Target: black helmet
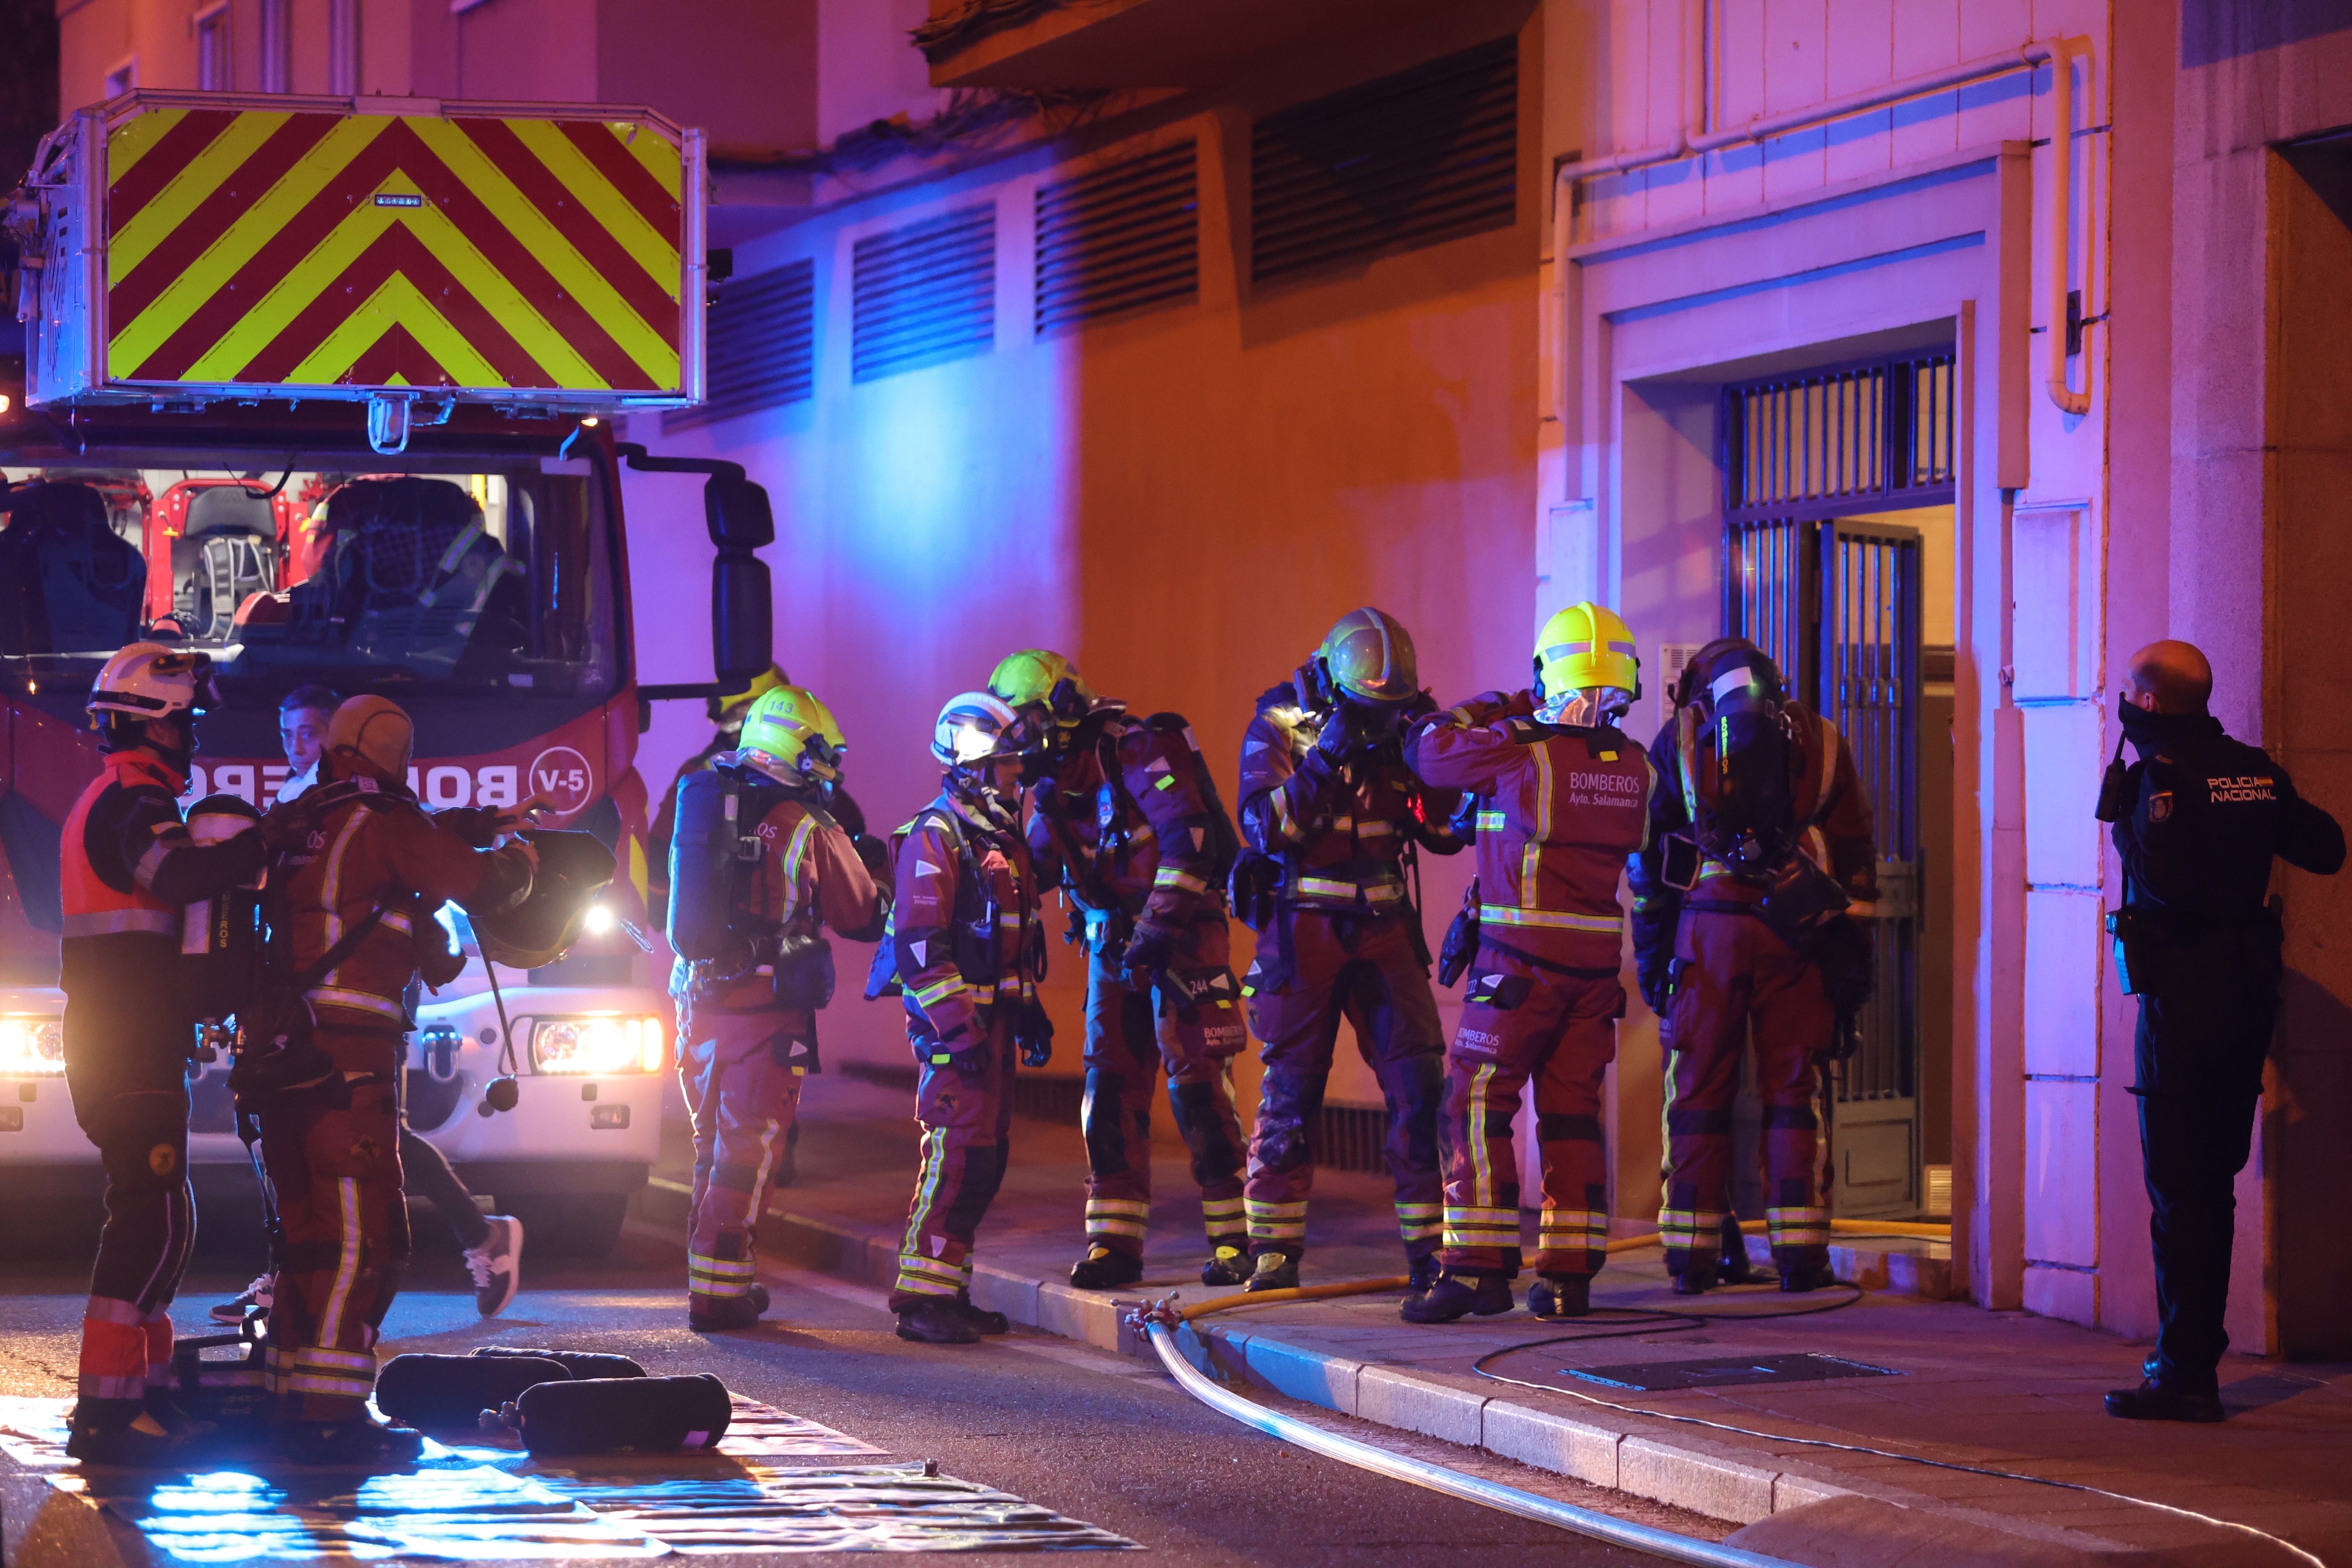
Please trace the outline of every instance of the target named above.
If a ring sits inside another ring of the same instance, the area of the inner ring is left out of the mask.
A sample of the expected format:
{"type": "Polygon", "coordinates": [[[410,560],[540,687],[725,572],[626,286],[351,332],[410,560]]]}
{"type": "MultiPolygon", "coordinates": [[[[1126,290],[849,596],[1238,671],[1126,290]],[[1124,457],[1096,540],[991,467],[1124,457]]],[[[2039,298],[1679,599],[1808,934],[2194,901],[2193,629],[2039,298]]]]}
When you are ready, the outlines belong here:
{"type": "Polygon", "coordinates": [[[526,969],[551,965],[579,939],[590,908],[615,875],[616,862],[612,851],[593,835],[583,831],[535,830],[520,835],[536,849],[539,859],[530,891],[519,905],[498,914],[468,915],[484,960],[526,969]]]}

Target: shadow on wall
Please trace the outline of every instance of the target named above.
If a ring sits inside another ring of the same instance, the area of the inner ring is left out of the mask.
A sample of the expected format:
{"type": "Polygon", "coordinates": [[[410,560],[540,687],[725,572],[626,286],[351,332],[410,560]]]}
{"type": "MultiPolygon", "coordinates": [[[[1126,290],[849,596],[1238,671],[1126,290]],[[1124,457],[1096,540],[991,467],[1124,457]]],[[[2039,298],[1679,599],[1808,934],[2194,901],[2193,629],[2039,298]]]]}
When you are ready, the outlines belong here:
{"type": "Polygon", "coordinates": [[[2183,0],[2181,14],[2180,64],[2183,69],[2209,65],[2338,32],[2352,31],[2352,5],[2344,0],[2183,0]]]}
{"type": "Polygon", "coordinates": [[[2279,1026],[2272,1058],[2273,1094],[2266,1110],[2263,1147],[2273,1151],[2264,1174],[2277,1196],[2273,1292],[2277,1305],[2279,1343],[2292,1359],[2341,1360],[2352,1355],[2352,1235],[2342,1223],[2342,1201],[2352,1183],[2352,1057],[2344,1047],[2352,1038],[2352,1008],[2312,975],[2290,968],[2284,982],[2279,1026]]]}

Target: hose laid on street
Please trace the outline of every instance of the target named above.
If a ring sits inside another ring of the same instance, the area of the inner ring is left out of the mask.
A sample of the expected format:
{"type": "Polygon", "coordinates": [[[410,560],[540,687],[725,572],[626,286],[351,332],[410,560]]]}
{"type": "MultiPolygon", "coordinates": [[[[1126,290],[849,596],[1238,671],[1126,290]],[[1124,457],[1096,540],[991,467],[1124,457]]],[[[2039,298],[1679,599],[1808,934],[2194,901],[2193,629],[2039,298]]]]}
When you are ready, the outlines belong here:
{"type": "MultiPolygon", "coordinates": [[[[1197,1371],[1176,1348],[1168,1311],[1160,1311],[1141,1318],[1161,1362],[1179,1385],[1209,1406],[1250,1427],[1342,1463],[1506,1512],[1634,1550],[1707,1568],[1799,1568],[1786,1560],[1684,1536],[1552,1500],[1402,1455],[1323,1429],[1227,1392],[1197,1371]]],[[[1367,1290],[1370,1281],[1348,1288],[1308,1288],[1291,1299],[1367,1290]]],[[[1254,1303],[1281,1298],[1285,1292],[1265,1292],[1243,1299],[1254,1303]]],[[[1191,1310],[1187,1317],[1223,1303],[1211,1302],[1191,1310]]],[[[1381,1281],[1386,1289],[1401,1282],[1381,1281]]]]}

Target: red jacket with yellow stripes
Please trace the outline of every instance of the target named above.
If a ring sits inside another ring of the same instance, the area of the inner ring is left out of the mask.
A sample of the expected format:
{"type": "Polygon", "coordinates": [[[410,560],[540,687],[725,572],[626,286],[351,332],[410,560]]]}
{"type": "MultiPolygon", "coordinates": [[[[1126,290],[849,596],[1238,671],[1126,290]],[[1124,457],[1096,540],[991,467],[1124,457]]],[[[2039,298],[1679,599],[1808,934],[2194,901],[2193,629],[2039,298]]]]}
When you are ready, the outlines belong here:
{"type": "Polygon", "coordinates": [[[1217,883],[1215,812],[1198,786],[1197,748],[1189,726],[1176,714],[1160,714],[1141,721],[1121,715],[1083,726],[1049,786],[1038,788],[1026,837],[1042,888],[1067,887],[1084,902],[1091,883],[1118,900],[1121,910],[1142,926],[1173,933],[1198,921],[1224,919],[1224,889],[1217,883]]]}

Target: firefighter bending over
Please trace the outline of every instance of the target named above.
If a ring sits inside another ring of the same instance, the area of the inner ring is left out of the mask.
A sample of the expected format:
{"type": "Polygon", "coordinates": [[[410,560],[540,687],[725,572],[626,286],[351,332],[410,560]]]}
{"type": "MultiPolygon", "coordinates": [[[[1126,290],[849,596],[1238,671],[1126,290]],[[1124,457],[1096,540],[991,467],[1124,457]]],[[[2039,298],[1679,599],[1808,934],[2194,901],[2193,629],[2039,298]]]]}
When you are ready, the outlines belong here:
{"type": "Polygon", "coordinates": [[[1250,1273],[1243,1216],[1243,1142],[1232,1095],[1231,1061],[1247,1044],[1237,984],[1231,970],[1225,885],[1239,843],[1186,721],[1171,712],[1136,721],[1118,700],[1097,699],[1067,659],[1047,650],[1026,650],[1008,656],[990,677],[990,690],[1018,713],[1034,739],[1024,760],[1034,808],[1026,835],[1042,888],[1058,885],[1071,900],[1088,959],[1084,1131],[1087,1156],[1087,1254],[1070,1272],[1075,1288],[1104,1289],[1139,1281],[1150,1200],[1150,1129],[1152,1091],[1163,1076],[1176,1125],[1189,1150],[1212,1255],[1201,1271],[1204,1285],[1240,1285],[1250,1273]]]}
{"type": "MultiPolygon", "coordinates": [[[[343,701],[331,721],[317,787],[270,815],[289,814],[302,842],[272,863],[265,901],[276,964],[258,1033],[248,1028],[235,1087],[258,1109],[264,1160],[278,1205],[284,1249],[271,1299],[268,1375],[279,1402],[279,1434],[288,1453],[355,1463],[413,1458],[422,1444],[413,1429],[380,1425],[368,1412],[379,1330],[410,1253],[398,1145],[396,1079],[410,1017],[404,998],[427,947],[440,954],[445,938],[433,912],[453,900],[476,915],[492,915],[519,904],[530,890],[535,856],[526,842],[477,849],[457,825],[431,817],[406,787],[414,729],[404,710],[382,697],[360,696],[343,701]]],[[[514,816],[468,817],[467,827],[502,836],[520,825],[514,816]]]]}
{"type": "Polygon", "coordinates": [[[1442,978],[1470,974],[1463,1017],[1445,1061],[1444,1275],[1401,1308],[1407,1321],[1433,1322],[1508,1311],[1519,1263],[1520,1193],[1512,1123],[1532,1075],[1544,1191],[1529,1309],[1540,1319],[1575,1318],[1588,1312],[1590,1281],[1605,1261],[1609,1215],[1601,1091],[1626,999],[1618,974],[1623,921],[1617,884],[1629,856],[1644,847],[1658,772],[1617,726],[1641,689],[1633,633],[1614,613],[1586,602],[1553,615],[1537,640],[1531,690],[1486,693],[1419,722],[1406,742],[1406,759],[1425,783],[1475,795],[1477,873],[1463,914],[1447,938],[1442,978]]]}
{"type": "Polygon", "coordinates": [[[868,996],[882,994],[893,982],[903,986],[908,1038],[919,1066],[917,1115],[921,1132],[919,1168],[889,1302],[901,1338],[936,1343],[968,1343],[1007,1329],[1006,1317],[971,1302],[971,1255],[977,1228],[1001,1184],[1008,1162],[1014,1051],[1034,1067],[1049,1058],[1052,1028],[1035,994],[1045,960],[1037,886],[1020,821],[1020,757],[1029,742],[1020,720],[1000,699],[982,690],[951,699],[937,718],[931,752],[945,770],[941,795],[893,836],[893,930],[878,956],[868,996]]]}
{"type": "Polygon", "coordinates": [[[671,848],[669,940],[689,964],[678,1015],[680,1082],[693,1125],[696,1154],[688,1247],[689,1327],[698,1331],[750,1328],[767,1308],[767,1291],[756,1280],[755,1232],[767,1188],[795,1118],[805,1074],[819,1068],[815,1015],[834,995],[835,971],[825,927],[854,942],[879,939],[888,906],[872,874],[885,864],[885,847],[870,837],[853,838],[827,810],[840,782],[845,742],[830,710],[804,688],[772,686],[753,704],[740,729],[741,745],[680,780],[671,848]]]}
{"type": "Polygon", "coordinates": [[[1649,757],[1667,784],[1652,796],[1650,843],[1632,863],[1635,956],[1644,998],[1659,1016],[1664,1042],[1667,1167],[1659,1228],[1677,1294],[1696,1294],[1713,1287],[1731,1237],[1732,1104],[1751,1030],[1762,1115],[1767,1226],[1782,1290],[1805,1292],[1829,1284],[1829,1210],[1821,1106],[1824,1062],[1848,1039],[1869,984],[1870,935],[1864,922],[1876,893],[1873,814],[1845,740],[1833,724],[1785,693],[1777,667],[1750,641],[1723,637],[1702,647],[1679,678],[1673,718],[1654,741],[1649,757]]]}
{"type": "Polygon", "coordinates": [[[172,973],[181,945],[182,909],[251,879],[266,860],[263,833],[248,831],[201,845],[188,832],[176,802],[187,787],[196,715],[214,701],[207,657],[135,642],[109,658],[96,679],[88,707],[105,757],[67,818],[62,837],[64,1039],[67,1084],[79,1126],[98,1148],[106,1176],[106,1213],[81,1332],[78,1387],[67,1452],[90,1463],[162,1464],[187,1426],[167,1393],[173,1330],[167,1311],[187,1260],[196,1222],[186,1167],[189,1066],[195,1018],[172,973]]]}
{"type": "Polygon", "coordinates": [[[1404,723],[1434,707],[1419,687],[1412,643],[1402,623],[1370,607],[1346,615],[1292,679],[1264,693],[1242,743],[1240,829],[1252,850],[1235,872],[1235,902],[1260,939],[1245,984],[1265,1068],[1248,1163],[1244,1204],[1254,1266],[1247,1290],[1296,1287],[1313,1175],[1313,1138],[1343,1016],[1381,1082],[1390,1113],[1385,1154],[1394,1182],[1396,1215],[1416,1291],[1433,1283],[1443,1221],[1436,1130],[1444,1078],[1442,1032],[1427,973],[1430,959],[1406,877],[1418,846],[1452,855],[1465,841],[1447,825],[1457,797],[1424,787],[1405,766],[1400,739],[1404,723]]]}

